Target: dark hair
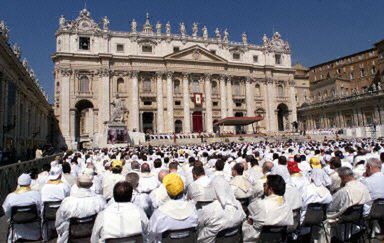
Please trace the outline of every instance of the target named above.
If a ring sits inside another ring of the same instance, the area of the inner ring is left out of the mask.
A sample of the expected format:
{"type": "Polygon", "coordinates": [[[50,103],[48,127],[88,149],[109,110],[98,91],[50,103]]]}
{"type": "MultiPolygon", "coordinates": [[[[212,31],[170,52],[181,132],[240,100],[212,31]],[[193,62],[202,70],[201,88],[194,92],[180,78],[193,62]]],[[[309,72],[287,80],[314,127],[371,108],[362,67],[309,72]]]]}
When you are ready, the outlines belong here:
{"type": "Polygon", "coordinates": [[[178,168],[178,163],[176,162],[171,162],[169,165],[169,170],[174,169],[172,170],[177,170],[178,168]]]}
{"type": "Polygon", "coordinates": [[[38,177],[38,169],[36,168],[32,168],[29,172],[31,179],[37,179],[38,177]]]}
{"type": "Polygon", "coordinates": [[[199,177],[205,175],[205,172],[203,167],[201,166],[194,166],[192,170],[192,174],[196,176],[197,177],[199,177]]]}
{"type": "Polygon", "coordinates": [[[244,168],[243,164],[240,163],[236,163],[233,167],[232,169],[236,171],[238,175],[243,175],[244,169],[244,168]]]}
{"type": "Polygon", "coordinates": [[[251,162],[252,160],[253,158],[254,160],[254,156],[252,155],[247,155],[245,158],[246,162],[251,162]]]}
{"type": "Polygon", "coordinates": [[[285,156],[280,156],[278,159],[278,164],[282,165],[286,165],[287,164],[287,160],[285,156]]]}
{"type": "Polygon", "coordinates": [[[195,157],[189,157],[188,161],[191,166],[194,166],[195,161],[196,161],[195,157]]]}
{"type": "Polygon", "coordinates": [[[139,170],[140,168],[140,164],[136,161],[132,161],[131,164],[131,169],[134,170],[139,170]]]}
{"type": "Polygon", "coordinates": [[[224,169],[224,165],[225,165],[224,161],[220,159],[218,159],[215,164],[215,167],[216,171],[222,171],[224,169]]]}
{"type": "Polygon", "coordinates": [[[62,169],[64,174],[65,173],[66,174],[71,172],[71,167],[69,163],[65,162],[62,164],[62,169]]]}
{"type": "Polygon", "coordinates": [[[330,161],[330,165],[332,165],[335,169],[336,167],[336,169],[341,167],[341,161],[340,157],[339,157],[335,156],[337,157],[332,157],[330,161]]]}
{"type": "Polygon", "coordinates": [[[119,203],[120,202],[129,202],[131,201],[133,189],[131,185],[126,181],[121,181],[117,183],[116,183],[113,190],[113,195],[115,202],[119,203]]]}
{"type": "Polygon", "coordinates": [[[167,164],[169,161],[170,160],[169,157],[165,157],[164,159],[164,163],[167,164]]]}
{"type": "Polygon", "coordinates": [[[44,171],[48,171],[49,172],[51,168],[51,165],[47,163],[48,164],[43,164],[42,169],[44,171]]]}
{"type": "Polygon", "coordinates": [[[266,182],[268,186],[272,189],[273,193],[277,195],[282,196],[285,194],[285,190],[286,186],[284,179],[279,175],[268,175],[267,178],[267,182],[266,182]]]}
{"type": "Polygon", "coordinates": [[[258,160],[256,158],[252,158],[250,161],[250,163],[252,167],[258,165],[259,165],[258,160]]]}
{"type": "Polygon", "coordinates": [[[297,154],[294,156],[294,161],[298,163],[300,163],[302,160],[301,155],[297,154]]]}
{"type": "Polygon", "coordinates": [[[151,171],[150,168],[149,164],[145,163],[144,162],[141,166],[141,172],[144,173],[149,173],[151,171]]]}
{"type": "Polygon", "coordinates": [[[117,174],[121,173],[123,168],[119,166],[115,167],[112,167],[112,173],[117,174]]]}
{"type": "Polygon", "coordinates": [[[159,159],[155,159],[154,162],[154,168],[160,168],[162,164],[162,163],[161,159],[157,158],[159,159]]]}

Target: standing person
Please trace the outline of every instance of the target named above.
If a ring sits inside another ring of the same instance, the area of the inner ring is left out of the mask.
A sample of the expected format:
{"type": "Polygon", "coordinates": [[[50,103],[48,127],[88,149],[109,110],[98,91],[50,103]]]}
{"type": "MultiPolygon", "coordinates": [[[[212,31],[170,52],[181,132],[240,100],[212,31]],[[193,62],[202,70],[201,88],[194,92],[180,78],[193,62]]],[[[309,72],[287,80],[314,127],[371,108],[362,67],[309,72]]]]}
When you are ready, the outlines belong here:
{"type": "Polygon", "coordinates": [[[106,200],[112,198],[113,194],[113,188],[116,183],[120,181],[124,181],[125,177],[121,174],[123,167],[122,168],[123,164],[120,160],[113,160],[111,164],[112,169],[112,173],[106,173],[103,178],[102,185],[103,191],[103,195],[106,200]]]}
{"type": "MultiPolygon", "coordinates": [[[[9,194],[6,198],[2,206],[6,217],[9,220],[11,216],[12,207],[17,206],[25,206],[35,204],[37,208],[39,215],[42,210],[41,196],[39,192],[31,189],[31,184],[32,180],[29,174],[22,174],[17,178],[18,187],[15,191],[9,194]]],[[[40,222],[33,223],[20,225],[14,225],[14,231],[13,240],[15,241],[19,239],[28,240],[39,240],[41,235],[40,232],[40,222]]],[[[8,242],[11,242],[12,235],[10,233],[8,236],[8,242]]]]}
{"type": "Polygon", "coordinates": [[[35,159],[39,159],[43,157],[43,153],[40,147],[41,146],[38,146],[35,152],[35,159]]]}

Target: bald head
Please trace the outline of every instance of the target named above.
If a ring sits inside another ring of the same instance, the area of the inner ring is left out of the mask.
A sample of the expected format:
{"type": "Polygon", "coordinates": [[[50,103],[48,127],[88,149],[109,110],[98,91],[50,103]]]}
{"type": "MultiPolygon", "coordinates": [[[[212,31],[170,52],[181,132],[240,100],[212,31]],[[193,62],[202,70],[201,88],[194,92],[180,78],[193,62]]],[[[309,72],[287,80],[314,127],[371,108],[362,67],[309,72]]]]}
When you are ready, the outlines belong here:
{"type": "Polygon", "coordinates": [[[370,176],[377,172],[380,172],[382,167],[382,165],[381,161],[377,158],[371,158],[367,160],[366,167],[366,173],[365,173],[368,178],[370,176]]]}
{"type": "Polygon", "coordinates": [[[169,174],[169,171],[165,169],[161,170],[160,170],[158,174],[158,180],[162,183],[164,177],[169,174]]]}
{"type": "Polygon", "coordinates": [[[268,161],[267,161],[265,162],[264,163],[262,167],[263,173],[264,174],[265,174],[272,171],[272,169],[274,165],[272,162],[268,161]]]}

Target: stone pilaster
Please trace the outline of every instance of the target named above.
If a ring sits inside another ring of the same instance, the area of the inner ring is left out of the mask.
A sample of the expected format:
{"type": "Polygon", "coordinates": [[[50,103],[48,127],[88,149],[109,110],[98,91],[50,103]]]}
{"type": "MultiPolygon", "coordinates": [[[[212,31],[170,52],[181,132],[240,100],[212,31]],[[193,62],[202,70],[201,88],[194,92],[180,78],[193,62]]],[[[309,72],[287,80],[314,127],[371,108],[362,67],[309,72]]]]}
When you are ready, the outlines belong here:
{"type": "Polygon", "coordinates": [[[226,91],[226,87],[225,78],[226,77],[222,76],[220,78],[220,94],[221,112],[221,118],[223,118],[227,117],[227,101],[226,96],[227,98],[226,91]]]}
{"type": "Polygon", "coordinates": [[[262,81],[260,87],[261,89],[262,95],[264,98],[265,107],[264,122],[266,131],[270,131],[270,125],[269,121],[270,113],[269,107],[268,92],[267,82],[265,80],[263,83],[262,81]]]}
{"type": "MultiPolygon", "coordinates": [[[[248,77],[245,82],[246,86],[246,108],[247,112],[246,116],[250,117],[255,116],[254,111],[255,110],[254,105],[254,94],[252,84],[252,80],[248,77]]],[[[247,133],[253,133],[253,129],[252,125],[248,125],[247,128],[247,133]]]]}
{"type": "Polygon", "coordinates": [[[268,104],[268,110],[269,130],[272,131],[277,131],[277,118],[276,111],[275,113],[276,108],[274,100],[276,95],[275,94],[275,86],[273,81],[271,78],[267,78],[267,83],[266,96],[268,104]]]}
{"type": "Polygon", "coordinates": [[[167,94],[167,117],[168,115],[167,124],[168,124],[167,131],[169,133],[174,133],[174,114],[173,103],[173,79],[172,81],[173,74],[172,72],[168,72],[167,75],[167,88],[166,86],[167,94]]]}
{"type": "Polygon", "coordinates": [[[164,109],[163,90],[163,73],[157,73],[157,81],[156,85],[157,89],[157,133],[164,133],[164,109]]]}
{"type": "Polygon", "coordinates": [[[109,94],[110,88],[110,70],[105,68],[100,70],[99,71],[100,81],[99,92],[100,96],[99,105],[100,103],[99,112],[99,132],[100,134],[104,134],[105,126],[105,122],[108,122],[110,119],[110,92],[109,94]]]}
{"type": "MultiPolygon", "coordinates": [[[[290,106],[291,106],[290,108],[291,112],[290,116],[290,123],[297,121],[297,104],[295,96],[296,96],[295,86],[295,82],[292,76],[292,80],[291,80],[287,83],[289,84],[289,88],[290,106]]],[[[293,126],[292,129],[293,131],[293,126]]]]}
{"type": "Polygon", "coordinates": [[[212,100],[211,93],[212,95],[211,84],[211,76],[210,74],[206,74],[205,77],[205,103],[206,113],[206,117],[205,122],[206,120],[206,130],[208,133],[212,133],[213,132],[213,128],[212,109],[212,100]]]}
{"type": "MultiPolygon", "coordinates": [[[[227,101],[226,99],[227,105],[227,117],[232,117],[234,116],[233,111],[233,102],[232,89],[232,85],[231,76],[227,76],[227,101]]],[[[232,126],[230,127],[225,127],[225,130],[234,132],[234,127],[232,126]]]]}
{"type": "Polygon", "coordinates": [[[133,130],[139,131],[139,91],[138,76],[139,72],[137,71],[132,71],[131,74],[132,89],[131,92],[131,112],[130,116],[131,120],[131,130],[135,129],[133,130]]]}
{"type": "MultiPolygon", "coordinates": [[[[61,102],[60,127],[61,131],[61,132],[65,140],[65,142],[69,148],[71,148],[74,137],[71,137],[70,130],[70,77],[72,73],[72,70],[68,69],[60,69],[61,80],[60,85],[61,85],[60,92],[61,98],[60,96],[61,102]]],[[[32,121],[28,121],[32,124],[32,121]]],[[[34,131],[30,131],[31,134],[34,131]]]]}
{"type": "Polygon", "coordinates": [[[183,113],[184,111],[183,133],[189,133],[191,132],[191,128],[190,109],[190,105],[189,86],[189,78],[188,80],[189,75],[185,73],[183,73],[183,102],[184,106],[183,113]]]}

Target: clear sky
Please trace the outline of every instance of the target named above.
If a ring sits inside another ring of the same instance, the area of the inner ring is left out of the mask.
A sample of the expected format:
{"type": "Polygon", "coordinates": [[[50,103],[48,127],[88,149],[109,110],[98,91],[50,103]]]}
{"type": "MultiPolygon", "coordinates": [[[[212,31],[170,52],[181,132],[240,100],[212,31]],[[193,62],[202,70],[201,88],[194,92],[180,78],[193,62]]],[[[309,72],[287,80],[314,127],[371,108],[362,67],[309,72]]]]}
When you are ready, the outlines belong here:
{"type": "MultiPolygon", "coordinates": [[[[164,23],[170,20],[173,32],[178,30],[178,23],[183,21],[187,26],[187,31],[191,33],[191,26],[193,22],[206,25],[211,36],[216,27],[221,29],[228,28],[231,40],[241,41],[241,32],[247,32],[249,42],[259,44],[264,33],[271,37],[273,31],[279,31],[283,39],[288,40],[292,49],[292,63],[299,62],[307,66],[313,65],[342,56],[366,49],[371,48],[374,43],[384,38],[384,0],[243,0],[102,0],[87,0],[87,6],[93,18],[99,22],[103,16],[108,16],[111,22],[110,28],[114,30],[129,30],[130,21],[135,18],[140,28],[145,19],[145,13],[149,12],[153,25],[158,20],[164,23]]],[[[10,29],[11,43],[16,42],[22,47],[22,55],[27,58],[43,86],[47,91],[52,102],[53,90],[53,66],[51,56],[55,48],[55,38],[54,34],[58,26],[58,19],[62,13],[67,19],[75,19],[84,5],[84,0],[0,0],[0,19],[5,20],[10,29]]]]}

